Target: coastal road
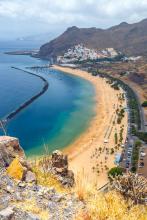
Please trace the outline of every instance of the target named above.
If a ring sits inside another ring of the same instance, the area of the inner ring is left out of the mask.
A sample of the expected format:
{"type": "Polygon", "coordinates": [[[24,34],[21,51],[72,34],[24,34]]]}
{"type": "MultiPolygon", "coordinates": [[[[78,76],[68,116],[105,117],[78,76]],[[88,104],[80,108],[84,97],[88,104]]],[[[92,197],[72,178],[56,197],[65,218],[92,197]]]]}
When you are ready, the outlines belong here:
{"type": "Polygon", "coordinates": [[[140,116],[141,123],[141,127],[140,131],[145,132],[147,132],[147,128],[146,123],[147,123],[145,117],[144,111],[141,105],[140,97],[139,96],[136,90],[129,84],[125,81],[121,80],[120,79],[116,77],[116,79],[120,80],[121,81],[126,84],[126,85],[132,89],[132,91],[133,91],[138,103],[140,116]]]}
{"type": "Polygon", "coordinates": [[[130,86],[134,93],[136,97],[137,101],[139,105],[139,109],[141,124],[141,131],[143,132],[147,132],[147,128],[146,123],[144,111],[141,105],[140,98],[138,94],[135,90],[136,89],[132,88],[129,84],[128,86],[130,86]]]}

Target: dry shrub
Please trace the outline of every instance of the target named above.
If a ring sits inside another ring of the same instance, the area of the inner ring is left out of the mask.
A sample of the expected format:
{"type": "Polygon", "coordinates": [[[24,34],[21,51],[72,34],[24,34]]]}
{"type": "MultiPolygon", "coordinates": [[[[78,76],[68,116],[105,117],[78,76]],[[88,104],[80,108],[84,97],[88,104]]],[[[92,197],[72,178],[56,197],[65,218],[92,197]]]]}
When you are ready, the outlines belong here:
{"type": "Polygon", "coordinates": [[[101,192],[97,190],[96,186],[92,185],[89,185],[83,171],[83,172],[78,174],[75,189],[74,187],[75,192],[80,200],[84,201],[85,207],[86,208],[79,213],[77,213],[75,220],[147,220],[147,206],[139,204],[135,205],[133,200],[129,199],[126,200],[123,195],[115,190],[111,190],[107,192],[101,192]]]}
{"type": "Polygon", "coordinates": [[[86,210],[88,210],[84,213],[86,214],[82,213],[77,217],[76,216],[76,220],[125,220],[146,220],[147,218],[147,207],[146,207],[142,205],[135,205],[130,201],[126,201],[120,194],[115,191],[110,191],[110,192],[103,194],[105,193],[98,193],[98,192],[89,197],[88,196],[86,202],[85,200],[86,206],[86,210]]]}
{"type": "Polygon", "coordinates": [[[89,178],[85,175],[84,168],[80,173],[79,171],[75,177],[75,186],[73,190],[74,190],[74,191],[77,195],[79,199],[79,200],[84,201],[88,198],[86,197],[89,197],[93,190],[94,186],[92,187],[91,183],[90,185],[88,179],[89,178]]]}
{"type": "Polygon", "coordinates": [[[78,216],[74,219],[77,220],[92,220],[92,219],[88,213],[83,211],[82,210],[79,214],[78,212],[78,216]]]}
{"type": "Polygon", "coordinates": [[[16,207],[21,209],[22,210],[33,214],[38,216],[40,219],[41,220],[45,220],[49,218],[49,213],[47,209],[42,209],[39,207],[38,206],[35,199],[36,198],[32,199],[25,200],[22,202],[20,202],[14,203],[16,207]]]}
{"type": "Polygon", "coordinates": [[[68,190],[66,189],[65,189],[61,183],[60,183],[54,175],[47,171],[45,173],[44,170],[41,169],[40,165],[35,164],[37,165],[35,166],[33,166],[33,171],[36,175],[37,180],[37,184],[47,187],[53,187],[59,192],[63,192],[68,190]]]}
{"type": "Polygon", "coordinates": [[[53,187],[59,192],[69,191],[63,187],[63,186],[57,179],[50,171],[51,160],[51,156],[48,150],[48,146],[44,144],[44,155],[31,161],[33,170],[36,175],[37,180],[37,184],[47,187],[53,187]]]}
{"type": "Polygon", "coordinates": [[[147,179],[144,177],[137,174],[131,173],[129,173],[122,176],[116,176],[113,180],[113,184],[114,188],[122,194],[126,199],[131,198],[135,204],[142,203],[146,203],[147,193],[147,179]]]}

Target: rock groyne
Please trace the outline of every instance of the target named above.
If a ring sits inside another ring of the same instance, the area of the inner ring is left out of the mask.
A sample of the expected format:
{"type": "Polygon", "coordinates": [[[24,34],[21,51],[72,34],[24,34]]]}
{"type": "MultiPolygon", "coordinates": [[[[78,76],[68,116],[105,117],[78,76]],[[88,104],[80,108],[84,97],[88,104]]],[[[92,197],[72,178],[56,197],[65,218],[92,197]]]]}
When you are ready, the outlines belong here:
{"type": "Polygon", "coordinates": [[[10,67],[17,70],[22,71],[26,73],[34,76],[40,78],[43,82],[44,84],[42,89],[38,93],[22,104],[15,110],[8,114],[8,115],[3,119],[7,121],[10,120],[18,114],[18,113],[29,105],[42,95],[46,92],[49,86],[49,84],[47,80],[43,77],[39,75],[25,70],[15,67],[10,67]]]}

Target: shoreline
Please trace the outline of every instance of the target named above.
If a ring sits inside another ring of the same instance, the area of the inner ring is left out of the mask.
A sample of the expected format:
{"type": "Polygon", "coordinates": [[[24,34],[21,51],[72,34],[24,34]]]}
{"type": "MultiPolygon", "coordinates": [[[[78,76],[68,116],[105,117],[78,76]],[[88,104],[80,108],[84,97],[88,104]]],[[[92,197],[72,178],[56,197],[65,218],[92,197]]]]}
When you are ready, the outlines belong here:
{"type": "MultiPolygon", "coordinates": [[[[69,159],[69,166],[74,172],[77,177],[79,172],[85,173],[82,175],[86,176],[87,182],[92,182],[100,188],[108,182],[107,175],[108,169],[109,169],[115,166],[114,161],[116,153],[119,153],[123,150],[121,149],[116,150],[114,154],[110,155],[110,150],[115,148],[115,141],[114,135],[116,132],[119,134],[122,125],[124,126],[123,139],[125,141],[127,134],[127,114],[126,112],[121,124],[119,126],[116,122],[114,126],[113,124],[116,120],[116,110],[119,105],[118,97],[118,93],[123,93],[123,91],[117,91],[113,89],[110,85],[106,83],[106,79],[101,78],[93,76],[89,73],[78,69],[73,69],[66,67],[54,66],[53,68],[60,71],[78,76],[90,81],[94,85],[95,91],[95,103],[96,101],[95,110],[96,114],[90,123],[89,127],[72,143],[68,146],[62,151],[67,154],[69,159]],[[104,139],[107,137],[109,141],[108,143],[104,143],[104,139]],[[101,152],[99,152],[98,148],[102,148],[101,152]]],[[[122,105],[126,106],[126,99],[122,105]]]]}
{"type": "Polygon", "coordinates": [[[28,100],[26,101],[22,104],[15,110],[11,112],[6,116],[5,116],[3,120],[7,120],[7,121],[12,119],[14,117],[20,112],[28,106],[38,98],[41,96],[48,90],[49,84],[45,78],[41,76],[31,72],[24,70],[20,68],[14,67],[10,67],[17,70],[22,71],[26,73],[34,76],[40,78],[43,82],[44,84],[42,88],[37,94],[33,96],[28,100]]]}

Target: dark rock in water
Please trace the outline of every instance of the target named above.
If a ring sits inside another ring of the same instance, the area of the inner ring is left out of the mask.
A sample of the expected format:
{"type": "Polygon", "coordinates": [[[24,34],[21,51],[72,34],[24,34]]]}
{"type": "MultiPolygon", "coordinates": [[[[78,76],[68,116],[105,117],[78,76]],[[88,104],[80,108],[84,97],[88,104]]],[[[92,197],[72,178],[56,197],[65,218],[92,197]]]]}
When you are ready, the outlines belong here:
{"type": "Polygon", "coordinates": [[[19,140],[17,138],[6,136],[0,136],[0,167],[5,167],[9,166],[11,162],[12,162],[14,158],[19,157],[21,159],[25,159],[25,155],[24,152],[19,143],[19,140]]]}
{"type": "Polygon", "coordinates": [[[68,170],[68,157],[61,152],[62,151],[57,150],[52,153],[51,162],[51,172],[56,175],[57,179],[64,185],[68,187],[72,187],[74,184],[74,173],[72,171],[68,170]]]}

